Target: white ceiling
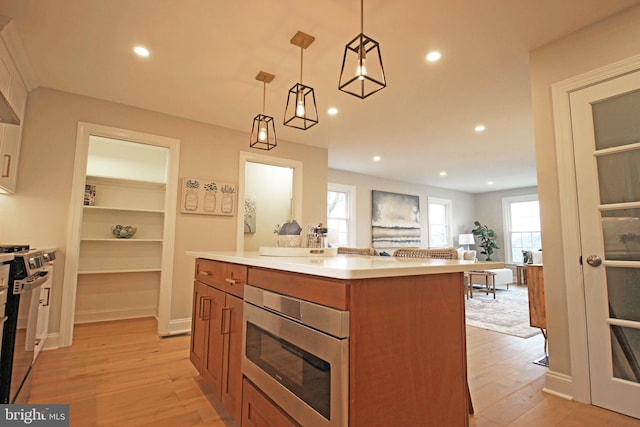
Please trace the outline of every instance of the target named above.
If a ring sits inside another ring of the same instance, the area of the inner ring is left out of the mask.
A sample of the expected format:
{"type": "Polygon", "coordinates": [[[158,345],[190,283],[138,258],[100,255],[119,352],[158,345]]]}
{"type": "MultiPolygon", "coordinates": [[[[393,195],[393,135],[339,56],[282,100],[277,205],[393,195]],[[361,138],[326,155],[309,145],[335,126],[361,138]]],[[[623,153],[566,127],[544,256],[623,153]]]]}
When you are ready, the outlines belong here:
{"type": "Polygon", "coordinates": [[[329,167],[410,182],[476,193],[536,185],[534,140],[527,52],[635,4],[639,0],[367,0],[364,4],[364,33],[380,43],[388,87],[363,101],[337,89],[344,46],[360,32],[360,2],[356,0],[282,0],[278,1],[236,0],[1,0],[0,14],[13,18],[40,86],[117,102],[247,132],[247,150],[252,119],[262,110],[262,84],[254,79],[261,69],[277,76],[267,87],[267,114],[275,117],[279,145],[292,142],[329,148],[329,167]],[[287,92],[299,79],[300,49],[288,42],[299,29],[317,39],[304,53],[304,83],[315,88],[320,123],[307,131],[282,126],[287,92]],[[131,53],[136,44],[147,46],[152,55],[144,60],[131,53]],[[441,50],[443,59],[434,65],[424,61],[427,51],[441,50]],[[484,133],[476,134],[473,127],[480,123],[487,125],[484,133]],[[334,118],[326,113],[328,106],[340,109],[334,118]],[[372,162],[373,154],[382,156],[381,162],[372,162]]]}

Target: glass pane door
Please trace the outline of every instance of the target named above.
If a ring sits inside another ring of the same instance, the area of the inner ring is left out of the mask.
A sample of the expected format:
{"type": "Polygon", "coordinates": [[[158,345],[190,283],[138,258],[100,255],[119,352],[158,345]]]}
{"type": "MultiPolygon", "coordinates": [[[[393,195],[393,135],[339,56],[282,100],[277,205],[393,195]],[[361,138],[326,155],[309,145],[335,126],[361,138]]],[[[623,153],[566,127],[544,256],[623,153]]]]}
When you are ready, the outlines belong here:
{"type": "Polygon", "coordinates": [[[592,400],[594,404],[636,417],[640,417],[640,344],[640,73],[635,73],[571,93],[571,106],[579,206],[585,294],[587,317],[592,400]]]}

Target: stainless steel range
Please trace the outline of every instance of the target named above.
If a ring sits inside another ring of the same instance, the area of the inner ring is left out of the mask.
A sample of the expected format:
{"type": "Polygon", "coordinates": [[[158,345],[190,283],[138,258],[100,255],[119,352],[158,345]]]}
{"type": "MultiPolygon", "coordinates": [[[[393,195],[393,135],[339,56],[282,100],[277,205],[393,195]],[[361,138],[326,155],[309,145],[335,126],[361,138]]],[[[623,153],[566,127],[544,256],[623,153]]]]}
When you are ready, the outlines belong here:
{"type": "Polygon", "coordinates": [[[32,367],[36,345],[36,337],[41,287],[49,278],[50,272],[47,268],[47,261],[42,250],[29,249],[28,245],[13,245],[9,246],[0,246],[0,251],[14,253],[14,259],[10,264],[7,300],[0,358],[0,403],[26,403],[28,398],[30,383],[28,378],[32,367]]]}

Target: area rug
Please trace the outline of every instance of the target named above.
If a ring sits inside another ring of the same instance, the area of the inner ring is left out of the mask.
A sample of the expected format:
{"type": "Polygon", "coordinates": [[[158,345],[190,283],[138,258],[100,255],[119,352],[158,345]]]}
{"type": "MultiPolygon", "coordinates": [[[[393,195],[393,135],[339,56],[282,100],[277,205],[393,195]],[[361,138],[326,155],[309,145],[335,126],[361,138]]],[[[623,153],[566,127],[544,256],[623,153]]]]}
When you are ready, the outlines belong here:
{"type": "Polygon", "coordinates": [[[508,290],[504,288],[496,289],[496,300],[492,294],[487,295],[476,288],[472,298],[465,300],[467,325],[524,338],[528,338],[541,333],[540,329],[530,327],[529,322],[528,292],[526,286],[518,286],[514,284],[508,290]]]}

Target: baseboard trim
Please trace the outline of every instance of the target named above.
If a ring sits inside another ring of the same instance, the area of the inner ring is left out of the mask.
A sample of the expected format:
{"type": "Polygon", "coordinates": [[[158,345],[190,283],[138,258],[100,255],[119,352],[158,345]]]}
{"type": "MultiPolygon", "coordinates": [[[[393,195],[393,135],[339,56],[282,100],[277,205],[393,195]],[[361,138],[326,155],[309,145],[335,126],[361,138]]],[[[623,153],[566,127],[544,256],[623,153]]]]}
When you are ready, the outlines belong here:
{"type": "Polygon", "coordinates": [[[545,387],[543,388],[543,392],[562,398],[569,400],[573,400],[573,384],[572,377],[567,375],[549,370],[545,375],[545,387]]]}
{"type": "Polygon", "coordinates": [[[76,312],[74,324],[78,324],[98,322],[129,319],[148,317],[157,317],[157,312],[156,307],[137,307],[139,308],[124,309],[120,310],[98,311],[76,312]]]}
{"type": "Polygon", "coordinates": [[[170,320],[169,325],[169,329],[167,334],[161,334],[161,336],[168,336],[184,334],[190,333],[191,329],[191,325],[192,319],[190,318],[184,318],[182,319],[178,319],[170,320]]]}
{"type": "Polygon", "coordinates": [[[46,338],[44,346],[42,349],[43,351],[50,350],[58,349],[59,347],[59,333],[49,333],[46,338]]]}

